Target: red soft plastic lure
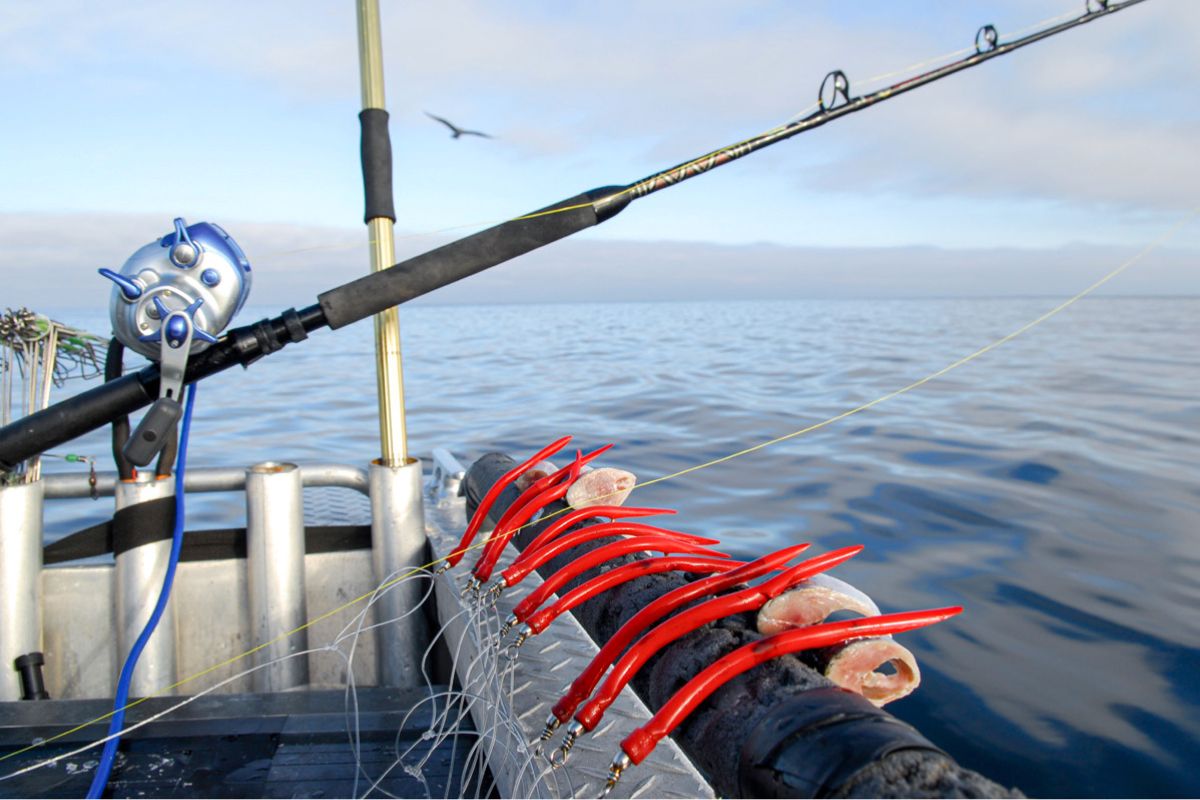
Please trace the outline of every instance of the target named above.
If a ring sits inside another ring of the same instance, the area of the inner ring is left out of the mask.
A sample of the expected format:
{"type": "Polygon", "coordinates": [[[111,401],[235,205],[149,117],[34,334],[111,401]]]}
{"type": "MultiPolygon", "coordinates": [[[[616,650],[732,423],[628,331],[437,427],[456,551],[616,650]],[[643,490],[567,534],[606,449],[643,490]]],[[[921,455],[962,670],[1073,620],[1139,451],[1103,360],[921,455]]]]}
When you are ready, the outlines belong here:
{"type": "Polygon", "coordinates": [[[752,611],[800,581],[831,568],[851,558],[863,549],[861,545],[843,548],[805,561],[758,585],[701,603],[666,620],[652,629],[628,649],[616,664],[592,699],[577,713],[557,753],[556,766],[563,763],[580,734],[594,729],[624,687],[650,658],[668,644],[704,625],[734,614],[752,611]]]}
{"type": "Polygon", "coordinates": [[[689,583],[659,597],[633,616],[610,638],[554,707],[541,736],[542,741],[548,740],[561,723],[568,720],[581,702],[588,697],[613,661],[648,627],[675,610],[699,598],[728,589],[742,582],[751,580],[778,568],[810,546],[804,543],[778,550],[728,572],[689,583]]]}
{"type": "Polygon", "coordinates": [[[502,637],[514,625],[524,622],[525,626],[513,643],[519,648],[527,638],[539,634],[557,617],[615,587],[638,578],[670,571],[681,571],[698,574],[725,572],[744,565],[741,561],[726,559],[719,560],[685,555],[659,557],[639,560],[608,571],[596,576],[565,594],[556,602],[545,608],[537,610],[541,602],[531,603],[532,594],[516,606],[501,633],[502,637]]]}
{"type": "Polygon", "coordinates": [[[590,702],[574,716],[586,731],[592,731],[621,690],[643,665],[664,646],[708,623],[739,613],[756,610],[765,602],[805,579],[843,563],[861,551],[864,547],[860,545],[843,548],[807,560],[758,585],[709,600],[664,621],[646,633],[620,659],[590,702]]]}
{"type": "Polygon", "coordinates": [[[523,503],[515,503],[496,526],[488,540],[481,555],[473,569],[473,575],[476,582],[482,583],[488,580],[505,547],[518,530],[528,522],[541,510],[552,503],[563,498],[578,475],[581,465],[578,457],[570,466],[565,479],[542,490],[523,503]]]}
{"type": "Polygon", "coordinates": [[[631,764],[640,764],[660,741],[679,725],[701,703],[731,679],[769,660],[795,652],[834,645],[852,639],[893,634],[937,623],[961,613],[962,607],[954,606],[929,610],[897,613],[821,624],[789,630],[747,644],[725,655],[703,670],[674,694],[658,711],[649,722],[634,731],[621,742],[622,752],[612,762],[606,792],[614,786],[623,770],[631,764]]]}
{"type": "MultiPolygon", "coordinates": [[[[519,603],[512,612],[517,622],[522,621],[544,603],[550,596],[587,571],[621,556],[638,551],[635,547],[629,546],[630,539],[623,539],[597,548],[580,556],[554,573],[519,603]]],[[[667,536],[687,546],[697,543],[719,543],[715,540],[704,540],[685,537],[667,536]]],[[[593,580],[607,578],[621,571],[617,569],[607,572],[593,580]]],[[[646,535],[663,535],[660,529],[647,528],[646,535]]],[[[671,551],[699,554],[702,549],[681,549],[671,551]]],[[[611,577],[608,587],[637,576],[630,575],[613,583],[611,577]]],[[[729,565],[723,571],[738,566],[740,562],[726,561],[729,565]]],[[[644,560],[624,566],[635,566],[644,560]]],[[[719,570],[711,568],[703,571],[711,572],[719,570]]],[[[712,551],[702,550],[706,554],[712,551]]]]}
{"type": "Polygon", "coordinates": [[[458,545],[444,561],[448,567],[456,566],[466,553],[496,500],[515,480],[539,462],[562,450],[571,440],[572,436],[564,436],[541,450],[529,459],[512,468],[498,479],[484,496],[471,519],[458,545]]]}
{"type": "Polygon", "coordinates": [[[514,586],[539,567],[571,549],[594,539],[622,535],[657,535],[698,545],[719,544],[720,540],[685,533],[634,522],[619,520],[585,527],[563,535],[541,549],[535,554],[521,563],[511,565],[502,572],[493,591],[497,591],[514,586]]]}
{"type": "Polygon", "coordinates": [[[574,461],[551,475],[546,476],[532,484],[513,504],[497,524],[488,540],[483,553],[473,571],[477,585],[488,580],[505,547],[518,530],[522,527],[539,511],[564,496],[585,465],[613,446],[609,444],[585,455],[578,451],[574,461]]]}
{"type": "Polygon", "coordinates": [[[560,534],[581,521],[598,517],[606,517],[612,520],[635,517],[643,517],[664,514],[676,514],[675,510],[631,507],[598,505],[573,510],[557,518],[524,547],[521,553],[514,561],[514,565],[531,556],[541,547],[548,543],[560,534]]]}

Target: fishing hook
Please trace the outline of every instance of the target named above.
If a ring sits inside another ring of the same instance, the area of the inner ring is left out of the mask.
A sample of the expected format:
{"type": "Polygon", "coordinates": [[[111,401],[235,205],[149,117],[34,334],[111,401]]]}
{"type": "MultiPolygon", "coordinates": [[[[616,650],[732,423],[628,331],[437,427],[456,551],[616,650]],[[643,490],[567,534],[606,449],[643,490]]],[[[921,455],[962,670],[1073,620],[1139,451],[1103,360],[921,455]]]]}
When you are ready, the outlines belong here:
{"type": "MultiPolygon", "coordinates": [[[[626,555],[640,551],[633,543],[648,536],[664,538],[693,549],[676,548],[669,552],[686,553],[693,556],[706,556],[714,552],[694,545],[704,543],[719,543],[715,540],[693,540],[659,532],[651,527],[644,536],[620,539],[585,553],[561,568],[517,604],[501,631],[503,636],[514,625],[524,621],[549,598],[571,582],[592,569],[626,555]]],[[[624,568],[654,561],[656,567],[659,559],[640,559],[615,570],[610,570],[597,576],[591,580],[605,579],[585,597],[577,602],[581,602],[618,584],[643,574],[654,574],[643,569],[640,573],[622,573],[615,579],[610,577],[624,568]]],[[[724,561],[712,562],[696,559],[701,572],[726,571],[742,563],[729,560],[725,554],[717,553],[724,561]],[[727,565],[723,571],[720,565],[727,565]],[[719,565],[713,569],[712,564],[719,565]]],[[[552,617],[539,626],[539,632],[550,621],[552,617]]],[[[660,566],[655,571],[663,571],[671,567],[660,566]]]]}

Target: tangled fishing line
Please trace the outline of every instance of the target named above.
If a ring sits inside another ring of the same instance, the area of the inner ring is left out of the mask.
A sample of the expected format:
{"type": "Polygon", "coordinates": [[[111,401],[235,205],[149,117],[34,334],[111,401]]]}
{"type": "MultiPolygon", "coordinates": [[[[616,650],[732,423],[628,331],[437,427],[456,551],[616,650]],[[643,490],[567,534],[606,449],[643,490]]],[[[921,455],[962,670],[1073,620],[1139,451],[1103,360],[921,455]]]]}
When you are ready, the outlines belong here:
{"type": "MultiPolygon", "coordinates": [[[[71,378],[87,380],[102,375],[106,348],[105,340],[88,332],[51,319],[23,307],[15,310],[9,307],[0,317],[0,425],[7,425],[15,419],[29,415],[48,406],[52,387],[61,387],[71,378]]],[[[0,478],[10,484],[35,482],[40,477],[41,456],[35,456],[0,478]]]]}

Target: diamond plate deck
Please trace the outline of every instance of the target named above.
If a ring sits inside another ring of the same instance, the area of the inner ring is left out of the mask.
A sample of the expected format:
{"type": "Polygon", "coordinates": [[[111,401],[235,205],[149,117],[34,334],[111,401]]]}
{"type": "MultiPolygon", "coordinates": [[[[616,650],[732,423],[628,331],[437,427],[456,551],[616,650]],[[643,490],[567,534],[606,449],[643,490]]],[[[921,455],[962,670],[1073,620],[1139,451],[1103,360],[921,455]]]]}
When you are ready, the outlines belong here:
{"type": "MultiPolygon", "coordinates": [[[[471,707],[476,728],[486,730],[495,726],[498,720],[509,720],[489,750],[489,763],[501,796],[576,797],[600,797],[612,758],[619,753],[620,739],[650,719],[650,711],[628,686],[606,714],[597,731],[578,739],[564,768],[551,771],[544,757],[534,755],[533,748],[553,705],[599,649],[571,614],[565,614],[547,631],[525,643],[515,664],[507,664],[502,655],[497,662],[501,670],[511,667],[511,674],[490,675],[482,700],[471,707]],[[531,761],[537,764],[537,771],[520,768],[531,761]],[[499,757],[506,747],[511,757],[499,757]],[[510,707],[506,690],[512,686],[510,707]]],[[[461,651],[456,661],[460,679],[466,684],[479,673],[466,674],[484,642],[488,642],[519,599],[542,582],[535,572],[516,590],[506,592],[481,626],[468,624],[460,592],[469,578],[470,556],[456,568],[441,575],[436,586],[438,613],[452,649],[461,643],[461,651]]],[[[643,763],[626,771],[610,797],[712,798],[713,789],[671,738],[666,737],[643,763]]],[[[427,533],[435,558],[452,550],[466,525],[464,500],[450,496],[434,485],[426,498],[427,533]]],[[[547,751],[558,746],[564,732],[562,727],[548,743],[547,751]]]]}

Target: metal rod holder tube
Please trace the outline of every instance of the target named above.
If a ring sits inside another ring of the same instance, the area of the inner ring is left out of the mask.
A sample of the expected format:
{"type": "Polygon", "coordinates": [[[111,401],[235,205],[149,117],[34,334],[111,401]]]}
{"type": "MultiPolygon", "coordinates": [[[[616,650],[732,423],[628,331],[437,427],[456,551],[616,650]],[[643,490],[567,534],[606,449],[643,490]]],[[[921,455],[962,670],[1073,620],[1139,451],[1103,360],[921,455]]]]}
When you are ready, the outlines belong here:
{"type": "Polygon", "coordinates": [[[430,587],[428,577],[415,574],[413,568],[427,563],[427,548],[421,483],[422,469],[420,460],[410,459],[404,466],[387,466],[377,462],[370,465],[369,475],[372,516],[372,554],[376,580],[380,589],[375,604],[380,625],[377,629],[380,684],[386,686],[409,687],[423,685],[421,674],[421,658],[430,639],[423,611],[417,606],[430,587]]]}
{"type": "Polygon", "coordinates": [[[257,670],[253,674],[252,685],[255,692],[274,692],[309,684],[308,657],[293,655],[308,650],[307,630],[297,630],[307,621],[305,575],[305,545],[301,471],[294,463],[264,462],[249,468],[246,473],[247,533],[247,567],[251,629],[255,644],[267,644],[254,655],[257,670]]]}
{"type": "Polygon", "coordinates": [[[0,487],[0,701],[19,701],[22,696],[21,680],[13,661],[19,656],[42,649],[40,572],[42,567],[42,513],[43,485],[40,480],[31,483],[0,487]]]}
{"type": "MultiPolygon", "coordinates": [[[[172,542],[170,538],[134,547],[116,556],[114,566],[119,663],[123,663],[146,624],[157,602],[169,560],[172,542]]],[[[139,658],[130,686],[130,695],[138,698],[159,692],[177,682],[176,631],[175,604],[173,598],[168,604],[155,630],[139,658]]],[[[120,481],[115,488],[115,506],[118,511],[137,504],[174,496],[174,478],[166,477],[147,481],[120,481]]]]}

